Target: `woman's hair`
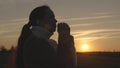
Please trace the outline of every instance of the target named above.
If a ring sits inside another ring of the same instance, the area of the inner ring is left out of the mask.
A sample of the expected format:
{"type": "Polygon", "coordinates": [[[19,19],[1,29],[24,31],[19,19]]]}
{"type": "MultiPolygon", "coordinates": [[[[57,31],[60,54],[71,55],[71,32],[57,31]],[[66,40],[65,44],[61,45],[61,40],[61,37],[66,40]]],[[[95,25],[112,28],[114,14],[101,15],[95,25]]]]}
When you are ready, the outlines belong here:
{"type": "Polygon", "coordinates": [[[16,61],[16,67],[19,68],[24,68],[23,55],[23,47],[25,42],[31,34],[32,33],[30,29],[31,26],[33,26],[37,25],[37,21],[36,23],[37,20],[42,20],[46,13],[46,10],[51,9],[47,6],[42,6],[35,8],[31,13],[29,17],[29,22],[23,26],[20,36],[18,40],[17,52],[16,61]]]}
{"type": "Polygon", "coordinates": [[[46,10],[50,10],[53,11],[47,6],[41,6],[36,8],[30,13],[29,20],[32,26],[33,24],[33,26],[36,25],[34,26],[38,25],[38,21],[37,23],[38,19],[39,21],[39,24],[46,24],[42,22],[41,21],[40,23],[41,19],[42,21],[45,15],[46,14],[47,14],[46,10]]]}

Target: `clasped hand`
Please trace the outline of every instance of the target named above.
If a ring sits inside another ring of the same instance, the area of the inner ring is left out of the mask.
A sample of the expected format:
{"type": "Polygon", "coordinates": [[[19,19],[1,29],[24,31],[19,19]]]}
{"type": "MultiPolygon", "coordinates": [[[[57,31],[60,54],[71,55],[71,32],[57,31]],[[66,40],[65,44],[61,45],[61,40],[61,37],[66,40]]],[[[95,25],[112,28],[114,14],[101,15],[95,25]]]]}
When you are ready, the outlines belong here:
{"type": "Polygon", "coordinates": [[[59,35],[58,39],[58,43],[61,45],[63,45],[68,46],[72,44],[72,46],[74,42],[73,37],[74,36],[70,35],[70,28],[68,24],[64,23],[59,23],[58,26],[57,30],[58,32],[58,37],[59,35]]]}

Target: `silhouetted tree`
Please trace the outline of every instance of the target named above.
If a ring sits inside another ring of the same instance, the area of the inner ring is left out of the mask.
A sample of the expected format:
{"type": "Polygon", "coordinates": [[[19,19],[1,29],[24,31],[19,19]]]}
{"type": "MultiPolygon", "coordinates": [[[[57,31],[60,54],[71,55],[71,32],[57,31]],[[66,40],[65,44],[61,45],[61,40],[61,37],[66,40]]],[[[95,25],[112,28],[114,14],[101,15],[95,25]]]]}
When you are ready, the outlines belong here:
{"type": "Polygon", "coordinates": [[[9,54],[7,50],[4,46],[1,46],[0,50],[1,48],[0,55],[0,68],[5,68],[6,65],[7,67],[8,58],[9,54]]]}

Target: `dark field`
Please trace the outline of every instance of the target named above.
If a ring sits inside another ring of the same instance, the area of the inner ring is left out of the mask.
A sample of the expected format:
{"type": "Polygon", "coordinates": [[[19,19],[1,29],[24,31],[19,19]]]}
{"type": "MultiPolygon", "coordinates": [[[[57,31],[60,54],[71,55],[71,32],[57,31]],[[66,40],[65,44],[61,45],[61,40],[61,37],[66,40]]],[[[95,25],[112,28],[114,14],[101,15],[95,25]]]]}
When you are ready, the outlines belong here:
{"type": "MultiPolygon", "coordinates": [[[[87,52],[85,53],[77,53],[77,66],[78,64],[77,68],[120,68],[120,52],[87,52]]],[[[12,49],[8,51],[3,48],[2,50],[1,48],[0,55],[0,68],[12,68],[10,62],[11,64],[11,60],[10,55],[11,57],[14,51],[13,49],[12,49]]]]}
{"type": "Polygon", "coordinates": [[[78,68],[120,68],[120,53],[118,52],[90,52],[88,53],[77,53],[77,56],[78,68]]]}

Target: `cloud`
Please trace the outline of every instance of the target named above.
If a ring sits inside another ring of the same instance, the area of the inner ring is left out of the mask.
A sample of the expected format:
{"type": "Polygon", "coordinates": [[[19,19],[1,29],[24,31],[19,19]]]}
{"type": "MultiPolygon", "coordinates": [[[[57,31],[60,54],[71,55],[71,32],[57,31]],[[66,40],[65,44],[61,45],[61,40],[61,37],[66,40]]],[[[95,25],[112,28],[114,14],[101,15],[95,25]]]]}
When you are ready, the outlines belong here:
{"type": "Polygon", "coordinates": [[[73,34],[79,34],[80,33],[81,34],[82,32],[82,35],[87,35],[95,33],[105,32],[109,32],[112,31],[110,32],[115,31],[120,31],[120,29],[96,29],[94,30],[86,30],[81,32],[79,31],[78,30],[73,32],[73,34]]]}
{"type": "Polygon", "coordinates": [[[97,19],[101,19],[108,18],[112,18],[114,16],[110,15],[105,15],[103,16],[99,16],[87,17],[75,18],[70,18],[60,19],[57,20],[61,21],[73,21],[82,20],[86,20],[97,19]]]}
{"type": "Polygon", "coordinates": [[[17,19],[13,19],[10,21],[26,21],[28,19],[26,18],[21,18],[17,19]]]}
{"type": "Polygon", "coordinates": [[[109,15],[115,13],[113,12],[97,12],[93,14],[97,15],[109,15]]]}
{"type": "Polygon", "coordinates": [[[74,24],[70,25],[70,27],[74,27],[83,26],[90,26],[95,24],[93,23],[87,23],[85,24],[74,24]]]}
{"type": "Polygon", "coordinates": [[[82,38],[78,38],[75,40],[87,41],[91,42],[92,41],[100,39],[104,39],[108,37],[80,37],[82,38]]]}
{"type": "Polygon", "coordinates": [[[79,40],[83,41],[90,42],[97,40],[107,39],[111,39],[118,38],[120,39],[120,36],[114,36],[116,35],[112,36],[91,36],[85,37],[75,38],[75,40],[79,40]]]}
{"type": "Polygon", "coordinates": [[[1,25],[0,26],[0,37],[3,37],[7,39],[9,37],[15,37],[19,35],[23,25],[26,23],[27,23],[27,18],[20,18],[22,19],[18,19],[4,20],[0,20],[1,25]]]}
{"type": "MultiPolygon", "coordinates": [[[[34,0],[4,0],[0,0],[0,4],[5,3],[11,3],[24,2],[33,2],[34,0]]],[[[36,0],[34,1],[51,1],[49,0],[36,0]]]]}
{"type": "Polygon", "coordinates": [[[15,3],[18,1],[16,0],[0,0],[0,5],[5,5],[15,3]]]}
{"type": "Polygon", "coordinates": [[[0,20],[0,22],[16,22],[25,21],[29,20],[26,18],[19,18],[17,19],[12,19],[4,20],[0,20]]]}
{"type": "Polygon", "coordinates": [[[113,38],[120,38],[119,34],[120,36],[120,29],[101,29],[99,30],[90,30],[82,31],[78,31],[72,32],[72,34],[75,38],[77,40],[81,40],[92,41],[100,39],[104,39],[113,38]]]}
{"type": "Polygon", "coordinates": [[[0,25],[1,23],[0,28],[3,29],[4,29],[13,28],[17,26],[18,27],[26,23],[27,23],[28,19],[27,21],[27,18],[19,18],[21,19],[16,19],[4,20],[0,20],[0,25]],[[6,27],[7,27],[8,28],[6,28],[6,27]]]}

